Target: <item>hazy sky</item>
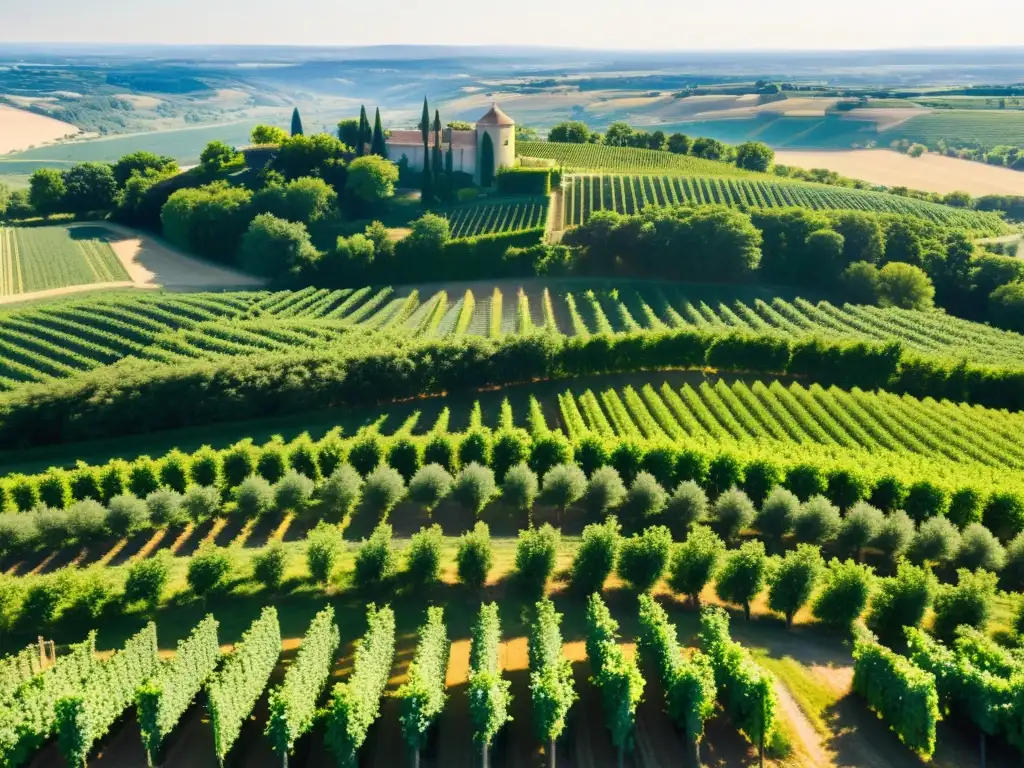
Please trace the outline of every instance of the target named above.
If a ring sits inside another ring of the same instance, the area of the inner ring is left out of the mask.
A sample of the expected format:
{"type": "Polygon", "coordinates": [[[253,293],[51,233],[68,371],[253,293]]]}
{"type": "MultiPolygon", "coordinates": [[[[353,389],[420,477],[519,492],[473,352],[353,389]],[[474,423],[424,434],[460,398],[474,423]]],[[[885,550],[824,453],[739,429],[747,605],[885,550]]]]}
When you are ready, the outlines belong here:
{"type": "Polygon", "coordinates": [[[774,0],[721,0],[686,2],[679,0],[485,0],[287,0],[173,0],[164,3],[153,0],[0,0],[0,40],[22,42],[123,42],[322,45],[400,44],[501,44],[643,49],[723,49],[740,48],[827,49],[1021,45],[1024,41],[1024,0],[774,0]]]}

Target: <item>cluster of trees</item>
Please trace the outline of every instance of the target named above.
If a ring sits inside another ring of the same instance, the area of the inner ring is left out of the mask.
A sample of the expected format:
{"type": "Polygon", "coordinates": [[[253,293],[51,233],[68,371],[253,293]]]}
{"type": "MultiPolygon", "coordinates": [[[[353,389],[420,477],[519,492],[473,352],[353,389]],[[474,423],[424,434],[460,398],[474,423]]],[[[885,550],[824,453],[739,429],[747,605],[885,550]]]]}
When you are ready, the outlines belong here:
{"type": "Polygon", "coordinates": [[[774,150],[760,142],[750,142],[734,147],[717,140],[705,137],[693,138],[678,132],[667,135],[661,130],[650,132],[636,129],[624,122],[611,123],[604,135],[592,131],[587,124],[580,121],[569,121],[552,126],[548,134],[548,141],[563,143],[592,143],[618,147],[629,147],[665,151],[682,155],[691,155],[705,159],[736,163],[740,167],[756,171],[768,171],[774,160],[774,150]]]}
{"type": "Polygon", "coordinates": [[[587,223],[566,233],[562,243],[572,247],[571,271],[594,275],[636,275],[688,280],[739,281],[760,280],[764,282],[843,291],[850,301],[918,309],[930,308],[934,303],[954,314],[977,320],[988,320],[1009,328],[1024,328],[1021,311],[1024,294],[1024,261],[983,251],[960,232],[909,215],[846,211],[814,211],[803,208],[757,209],[746,212],[716,206],[649,208],[632,217],[605,210],[593,214],[587,223]]]}
{"type": "Polygon", "coordinates": [[[975,161],[1020,171],[1024,171],[1024,148],[1012,145],[984,146],[980,144],[958,140],[945,139],[923,140],[913,143],[905,139],[890,142],[890,148],[918,157],[931,150],[946,156],[975,161]]]}

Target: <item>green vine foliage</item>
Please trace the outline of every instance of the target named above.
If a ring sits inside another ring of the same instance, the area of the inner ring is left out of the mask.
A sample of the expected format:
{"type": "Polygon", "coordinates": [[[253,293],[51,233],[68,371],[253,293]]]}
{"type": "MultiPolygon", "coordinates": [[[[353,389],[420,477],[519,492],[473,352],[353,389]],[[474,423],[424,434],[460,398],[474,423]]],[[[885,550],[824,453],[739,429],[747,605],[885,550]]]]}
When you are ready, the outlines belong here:
{"type": "Polygon", "coordinates": [[[71,646],[70,651],[58,659],[55,664],[21,684],[13,693],[10,706],[0,707],[0,767],[11,768],[25,764],[42,744],[53,734],[56,723],[57,701],[78,691],[101,664],[95,654],[95,630],[81,643],[71,646]]]}
{"type": "Polygon", "coordinates": [[[334,608],[328,605],[315,616],[304,638],[294,661],[287,669],[283,683],[272,690],[269,697],[269,715],[266,731],[278,755],[285,756],[291,753],[297,740],[313,727],[317,710],[317,703],[329,679],[337,650],[340,644],[340,632],[334,620],[334,608]]]}
{"type": "Polygon", "coordinates": [[[640,632],[638,638],[638,648],[642,657],[656,669],[665,692],[667,709],[672,720],[683,729],[690,743],[697,744],[703,736],[705,722],[714,712],[717,692],[712,664],[707,656],[696,650],[688,660],[682,656],[675,626],[669,622],[666,612],[650,595],[640,595],[639,600],[639,612],[640,632]]]}
{"type": "Polygon", "coordinates": [[[855,660],[853,690],[865,698],[868,704],[907,747],[926,759],[934,753],[936,737],[936,725],[940,717],[935,675],[922,669],[906,658],[883,646],[868,631],[861,631],[855,639],[853,655],[855,660]]]}
{"type": "Polygon", "coordinates": [[[620,753],[632,751],[636,709],[641,699],[645,683],[634,659],[627,659],[618,642],[618,625],[598,593],[594,593],[588,599],[586,613],[586,647],[594,682],[600,690],[606,721],[613,743],[620,753]]]}
{"type": "Polygon", "coordinates": [[[365,739],[368,730],[379,715],[380,701],[388,681],[393,662],[395,642],[395,620],[393,611],[387,606],[378,609],[371,603],[367,610],[368,630],[356,647],[353,671],[348,681],[335,685],[326,717],[326,742],[341,768],[355,768],[358,764],[358,751],[365,739]]]}
{"type": "Polygon", "coordinates": [[[266,607],[245,633],[218,673],[207,685],[210,714],[213,725],[215,748],[219,763],[223,765],[226,757],[240,733],[242,725],[249,716],[263,692],[280,655],[281,643],[280,630],[276,608],[266,607]]]}
{"type": "Polygon", "coordinates": [[[39,649],[32,644],[20,651],[7,657],[0,658],[0,709],[10,706],[20,685],[31,679],[42,670],[39,649]]]}
{"type": "Polygon", "coordinates": [[[420,638],[415,657],[409,668],[408,680],[398,691],[396,695],[400,702],[402,731],[406,742],[413,752],[418,752],[426,743],[428,732],[441,712],[446,701],[445,684],[450,648],[441,607],[429,607],[427,621],[420,630],[420,638]]]}
{"type": "Polygon", "coordinates": [[[707,607],[701,612],[700,647],[710,657],[720,701],[725,711],[737,728],[755,745],[770,743],[777,724],[778,703],[771,675],[753,661],[748,651],[730,638],[728,614],[719,607],[707,607]]]}
{"type": "Polygon", "coordinates": [[[175,726],[214,672],[221,656],[218,639],[218,622],[209,614],[193,630],[189,637],[179,642],[175,656],[169,661],[160,662],[154,674],[138,689],[136,697],[139,726],[149,765],[156,764],[161,743],[175,726]]]}
{"type": "Polygon", "coordinates": [[[564,730],[566,717],[571,706],[577,697],[574,688],[571,662],[562,655],[561,615],[556,612],[553,603],[545,599],[536,604],[534,620],[530,627],[528,641],[530,672],[530,685],[534,714],[534,720],[539,739],[543,742],[554,742],[564,730]]]}
{"type": "Polygon", "coordinates": [[[501,677],[499,665],[499,650],[501,630],[497,603],[481,604],[479,615],[473,627],[470,651],[470,668],[468,686],[468,694],[474,742],[483,747],[489,746],[502,727],[512,719],[509,713],[511,699],[510,690],[511,682],[501,677]]]}
{"type": "Polygon", "coordinates": [[[134,700],[137,688],[157,670],[158,661],[156,627],[151,621],[138,633],[127,641],[123,648],[101,664],[93,668],[80,690],[59,700],[56,706],[56,726],[59,747],[69,766],[85,768],[88,755],[96,741],[103,737],[134,700]]]}

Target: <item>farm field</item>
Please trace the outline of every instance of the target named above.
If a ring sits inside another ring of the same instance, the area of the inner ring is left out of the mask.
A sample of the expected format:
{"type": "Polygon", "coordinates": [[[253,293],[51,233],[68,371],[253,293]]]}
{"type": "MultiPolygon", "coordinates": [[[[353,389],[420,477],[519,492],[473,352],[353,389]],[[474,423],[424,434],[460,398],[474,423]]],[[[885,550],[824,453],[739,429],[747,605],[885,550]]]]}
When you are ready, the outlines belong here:
{"type": "Polygon", "coordinates": [[[0,296],[11,296],[97,283],[123,283],[129,280],[128,273],[110,245],[109,231],[103,227],[74,227],[0,228],[0,296]]]}
{"type": "Polygon", "coordinates": [[[4,105],[0,105],[0,156],[51,142],[80,132],[76,126],[52,118],[4,105]]]}
{"type": "Polygon", "coordinates": [[[440,213],[450,220],[451,235],[454,239],[475,237],[482,235],[506,233],[530,230],[543,230],[547,221],[549,199],[545,197],[531,198],[519,198],[489,201],[476,204],[463,205],[440,213]]]}
{"type": "Polygon", "coordinates": [[[983,233],[997,233],[1006,230],[1006,225],[994,214],[957,209],[949,206],[884,193],[801,182],[772,181],[768,178],[735,178],[659,175],[619,175],[588,174],[571,176],[567,184],[565,202],[565,225],[569,227],[585,223],[592,211],[611,210],[631,215],[646,208],[689,203],[707,204],[711,203],[748,208],[766,208],[797,206],[818,210],[860,210],[889,213],[913,214],[937,223],[971,229],[983,233]]]}
{"type": "Polygon", "coordinates": [[[879,133],[880,140],[892,141],[897,139],[933,143],[940,140],[955,141],[990,149],[998,145],[1024,146],[1024,112],[1011,110],[940,110],[916,117],[889,130],[879,133]]]}
{"type": "Polygon", "coordinates": [[[550,142],[519,142],[516,146],[517,156],[554,160],[567,171],[640,172],[683,174],[700,174],[726,176],[758,176],[730,164],[707,160],[687,155],[677,155],[668,152],[635,148],[612,147],[590,144],[565,144],[550,142]]]}
{"type": "Polygon", "coordinates": [[[1010,169],[931,153],[916,158],[890,149],[836,151],[780,150],[776,152],[776,163],[808,169],[825,168],[845,176],[887,186],[902,186],[943,194],[963,190],[975,196],[994,194],[1024,195],[1024,173],[1010,169]]]}
{"type": "Polygon", "coordinates": [[[0,315],[0,384],[8,390],[20,383],[66,377],[129,357],[165,362],[228,355],[264,354],[338,343],[352,327],[385,329],[425,336],[495,336],[539,331],[573,335],[696,327],[717,333],[732,329],[774,333],[793,340],[813,334],[867,341],[899,340],[908,348],[927,354],[1014,365],[1024,359],[1024,336],[944,315],[785,298],[765,289],[622,282],[565,280],[474,284],[438,290],[437,286],[365,288],[334,290],[308,288],[298,291],[96,296],[10,310],[0,315]]]}

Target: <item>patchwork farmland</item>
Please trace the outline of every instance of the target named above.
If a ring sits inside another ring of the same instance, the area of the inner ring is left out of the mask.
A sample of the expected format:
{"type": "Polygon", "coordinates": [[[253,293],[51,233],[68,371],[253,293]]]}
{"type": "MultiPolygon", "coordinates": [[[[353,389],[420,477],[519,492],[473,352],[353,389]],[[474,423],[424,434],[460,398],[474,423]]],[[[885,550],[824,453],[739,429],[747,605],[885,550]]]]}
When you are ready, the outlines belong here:
{"type": "Polygon", "coordinates": [[[53,226],[29,228],[0,228],[0,297],[86,284],[129,281],[129,275],[109,244],[106,228],[53,226]]]}

